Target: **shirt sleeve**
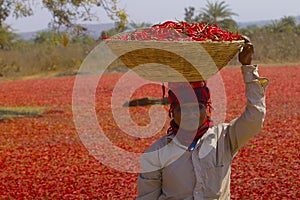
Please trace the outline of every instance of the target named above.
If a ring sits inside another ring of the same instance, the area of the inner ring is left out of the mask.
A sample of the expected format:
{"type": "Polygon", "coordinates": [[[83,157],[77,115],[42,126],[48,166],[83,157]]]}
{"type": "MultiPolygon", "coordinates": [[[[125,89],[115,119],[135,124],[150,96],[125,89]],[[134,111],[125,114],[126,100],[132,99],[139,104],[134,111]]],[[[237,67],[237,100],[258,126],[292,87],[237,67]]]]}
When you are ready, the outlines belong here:
{"type": "Polygon", "coordinates": [[[148,149],[142,156],[141,161],[142,171],[138,176],[138,188],[137,186],[138,193],[137,200],[152,200],[157,199],[161,196],[162,190],[162,168],[159,161],[159,152],[158,150],[161,144],[161,140],[159,140],[148,149]]]}
{"type": "Polygon", "coordinates": [[[268,85],[269,81],[267,78],[260,77],[258,73],[258,69],[257,65],[243,65],[241,68],[245,85],[247,104],[245,109],[241,116],[237,118],[230,122],[229,129],[229,134],[228,134],[230,145],[232,155],[234,156],[240,148],[246,144],[250,139],[252,137],[260,131],[263,125],[263,122],[266,114],[265,93],[266,86],[268,85]]]}
{"type": "Polygon", "coordinates": [[[144,173],[140,173],[138,177],[138,193],[137,200],[151,200],[158,199],[161,195],[162,191],[161,190],[161,171],[159,170],[157,171],[144,173]]]}

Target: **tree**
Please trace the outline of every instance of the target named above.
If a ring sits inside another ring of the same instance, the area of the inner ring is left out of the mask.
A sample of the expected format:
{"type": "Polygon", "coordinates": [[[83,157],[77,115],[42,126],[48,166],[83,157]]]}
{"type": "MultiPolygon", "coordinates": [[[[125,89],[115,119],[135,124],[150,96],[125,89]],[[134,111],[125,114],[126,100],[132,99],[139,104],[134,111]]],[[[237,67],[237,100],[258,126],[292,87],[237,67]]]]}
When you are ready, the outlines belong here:
{"type": "Polygon", "coordinates": [[[0,0],[0,26],[2,29],[4,21],[6,20],[8,16],[12,15],[16,18],[29,16],[33,14],[31,6],[31,1],[29,0],[21,0],[23,1],[17,0],[0,0]]]}
{"type": "Polygon", "coordinates": [[[240,28],[239,31],[240,34],[247,36],[251,38],[252,38],[252,36],[259,32],[261,32],[261,29],[258,25],[254,24],[250,24],[252,25],[248,25],[244,28],[240,28]]]}
{"type": "Polygon", "coordinates": [[[105,39],[115,35],[119,33],[120,33],[116,28],[112,28],[108,30],[106,30],[101,32],[101,38],[98,39],[105,39]]]}
{"type": "Polygon", "coordinates": [[[202,20],[206,21],[211,24],[218,23],[223,20],[226,19],[231,19],[232,16],[237,14],[231,11],[225,3],[225,1],[223,1],[219,3],[216,1],[215,3],[207,1],[206,7],[201,9],[202,19],[202,20]]]}
{"type": "Polygon", "coordinates": [[[232,16],[237,15],[236,13],[232,12],[228,5],[224,2],[226,1],[221,1],[220,4],[217,0],[215,3],[208,1],[205,7],[200,9],[200,10],[199,14],[194,17],[194,13],[195,9],[196,8],[190,7],[187,9],[185,9],[185,20],[192,22],[192,21],[196,22],[200,22],[204,21],[208,23],[209,24],[218,24],[219,27],[224,29],[231,30],[231,31],[236,30],[238,26],[236,22],[232,19],[232,16]]]}
{"type": "Polygon", "coordinates": [[[83,31],[85,31],[85,28],[81,26],[76,22],[81,21],[90,21],[98,18],[97,17],[96,14],[92,13],[92,8],[98,8],[102,7],[110,18],[116,22],[117,29],[122,30],[126,26],[127,20],[127,15],[124,10],[118,9],[117,4],[117,0],[61,0],[57,1],[51,0],[43,0],[43,5],[52,15],[52,20],[51,25],[53,29],[59,31],[63,27],[67,29],[71,29],[75,35],[79,34],[83,31]]]}
{"type": "Polygon", "coordinates": [[[195,8],[190,6],[191,7],[185,8],[185,16],[184,20],[189,23],[195,22],[199,22],[200,20],[200,16],[198,15],[199,16],[194,16],[195,14],[195,8]]]}
{"type": "Polygon", "coordinates": [[[281,18],[280,22],[279,22],[282,28],[283,29],[285,30],[283,31],[292,32],[296,29],[297,24],[296,19],[296,18],[291,16],[283,16],[285,17],[281,18]]]}
{"type": "Polygon", "coordinates": [[[129,24],[129,27],[125,26],[124,28],[125,29],[119,30],[116,28],[112,28],[108,30],[102,31],[101,34],[101,38],[99,39],[105,39],[113,36],[120,33],[121,32],[127,30],[134,29],[136,30],[148,28],[152,26],[152,24],[144,22],[140,23],[137,23],[133,21],[132,20],[129,24]]]}
{"type": "Polygon", "coordinates": [[[12,46],[14,40],[17,39],[17,35],[15,34],[11,31],[9,26],[3,26],[1,27],[0,28],[0,49],[10,49],[12,46]]]}
{"type": "Polygon", "coordinates": [[[278,21],[276,20],[271,23],[273,24],[271,24],[266,27],[269,31],[274,32],[293,32],[297,27],[296,18],[291,16],[285,16],[278,21]]]}
{"type": "Polygon", "coordinates": [[[140,23],[137,23],[133,21],[129,24],[131,28],[135,29],[139,29],[148,28],[152,26],[152,24],[144,22],[140,23]]]}
{"type": "MultiPolygon", "coordinates": [[[[96,14],[94,13],[92,9],[103,8],[106,13],[111,19],[115,21],[118,30],[122,30],[126,26],[127,20],[127,15],[125,11],[118,8],[117,4],[117,0],[42,0],[40,4],[42,8],[46,8],[52,15],[52,21],[49,26],[58,32],[59,32],[61,28],[71,30],[77,35],[86,29],[78,24],[79,21],[90,21],[96,19],[98,19],[96,14]]],[[[12,16],[16,18],[29,16],[33,14],[33,7],[38,5],[36,0],[0,0],[0,26],[1,28],[8,16],[12,16]]]]}
{"type": "Polygon", "coordinates": [[[281,23],[285,26],[296,27],[297,25],[297,21],[295,17],[289,16],[283,16],[285,17],[281,18],[281,23]]]}
{"type": "Polygon", "coordinates": [[[37,33],[37,34],[33,40],[36,43],[42,43],[51,45],[52,44],[57,44],[62,37],[61,34],[58,34],[52,31],[44,31],[37,33]]]}

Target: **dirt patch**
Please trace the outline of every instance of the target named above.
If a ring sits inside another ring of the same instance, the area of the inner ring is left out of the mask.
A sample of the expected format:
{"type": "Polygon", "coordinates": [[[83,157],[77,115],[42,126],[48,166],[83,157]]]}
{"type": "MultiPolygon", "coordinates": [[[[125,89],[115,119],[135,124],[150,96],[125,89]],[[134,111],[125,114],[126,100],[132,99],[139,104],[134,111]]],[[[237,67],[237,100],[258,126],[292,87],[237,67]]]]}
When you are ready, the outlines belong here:
{"type": "Polygon", "coordinates": [[[0,121],[1,121],[14,118],[25,117],[38,117],[45,112],[45,107],[0,107],[0,121]]]}

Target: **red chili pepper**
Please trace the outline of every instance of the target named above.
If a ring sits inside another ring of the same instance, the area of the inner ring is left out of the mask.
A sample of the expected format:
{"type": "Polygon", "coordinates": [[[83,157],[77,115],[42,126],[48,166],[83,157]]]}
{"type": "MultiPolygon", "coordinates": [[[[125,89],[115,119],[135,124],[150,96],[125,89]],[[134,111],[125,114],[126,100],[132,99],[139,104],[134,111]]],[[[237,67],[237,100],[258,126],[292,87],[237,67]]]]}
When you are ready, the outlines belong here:
{"type": "Polygon", "coordinates": [[[183,21],[179,22],[170,21],[166,21],[165,23],[159,24],[154,25],[150,28],[140,31],[136,31],[132,33],[128,36],[122,36],[115,39],[128,40],[128,39],[135,40],[155,40],[164,41],[162,40],[171,41],[176,41],[178,40],[193,41],[191,40],[198,41],[210,40],[215,41],[226,41],[241,40],[242,36],[237,33],[228,32],[219,28],[217,24],[210,25],[205,22],[197,23],[188,23],[183,21]]]}

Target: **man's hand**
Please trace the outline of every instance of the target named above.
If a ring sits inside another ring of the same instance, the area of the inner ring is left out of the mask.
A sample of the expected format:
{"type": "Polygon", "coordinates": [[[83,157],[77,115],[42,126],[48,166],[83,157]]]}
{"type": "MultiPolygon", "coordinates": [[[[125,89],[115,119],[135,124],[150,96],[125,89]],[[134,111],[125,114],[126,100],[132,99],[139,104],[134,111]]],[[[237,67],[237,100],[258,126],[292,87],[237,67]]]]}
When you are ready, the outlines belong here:
{"type": "Polygon", "coordinates": [[[254,48],[252,43],[248,40],[246,40],[246,42],[241,52],[239,53],[238,58],[239,58],[239,62],[243,65],[251,65],[252,60],[253,58],[254,52],[254,48]]]}

